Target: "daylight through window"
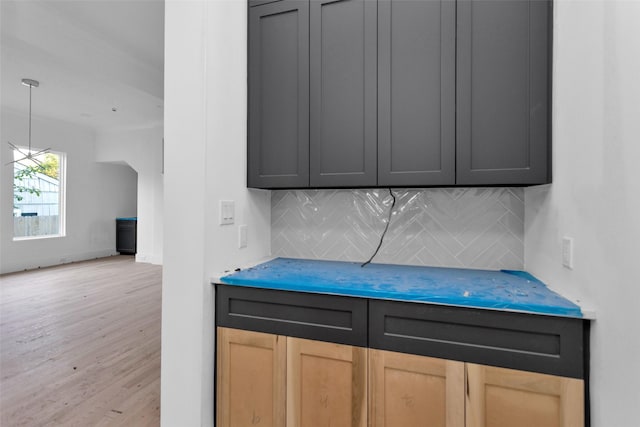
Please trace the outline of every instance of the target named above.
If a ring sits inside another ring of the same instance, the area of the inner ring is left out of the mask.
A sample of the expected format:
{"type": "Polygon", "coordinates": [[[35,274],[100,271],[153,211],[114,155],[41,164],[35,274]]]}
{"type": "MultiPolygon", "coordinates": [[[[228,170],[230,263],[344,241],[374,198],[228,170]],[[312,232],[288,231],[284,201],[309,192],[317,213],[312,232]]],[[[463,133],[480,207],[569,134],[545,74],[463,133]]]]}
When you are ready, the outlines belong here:
{"type": "MultiPolygon", "coordinates": [[[[19,160],[14,163],[13,196],[14,230],[14,240],[61,236],[65,235],[64,197],[65,179],[65,153],[53,152],[47,152],[34,157],[35,161],[30,159],[23,159],[24,155],[18,151],[14,150],[14,160],[19,160]]],[[[20,147],[21,152],[27,153],[28,149],[20,147]]]]}

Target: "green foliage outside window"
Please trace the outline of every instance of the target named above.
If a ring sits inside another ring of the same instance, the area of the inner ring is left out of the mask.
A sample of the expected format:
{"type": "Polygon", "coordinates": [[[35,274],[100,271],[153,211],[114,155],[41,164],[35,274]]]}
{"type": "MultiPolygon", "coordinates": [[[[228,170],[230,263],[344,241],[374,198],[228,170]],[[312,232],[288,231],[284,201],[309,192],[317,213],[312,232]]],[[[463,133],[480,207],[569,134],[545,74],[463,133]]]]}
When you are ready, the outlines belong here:
{"type": "Polygon", "coordinates": [[[56,155],[50,153],[46,153],[44,158],[41,162],[42,164],[40,172],[50,177],[55,179],[59,179],[59,157],[56,155]]]}
{"type": "Polygon", "coordinates": [[[29,165],[21,169],[15,169],[13,185],[14,193],[14,200],[18,202],[24,200],[23,193],[33,194],[39,197],[41,193],[39,189],[32,186],[27,186],[28,180],[37,178],[37,173],[43,174],[55,179],[59,179],[59,160],[58,156],[50,153],[46,153],[40,164],[29,165]]]}
{"type": "Polygon", "coordinates": [[[25,181],[27,181],[30,179],[35,179],[38,172],[42,173],[42,168],[39,166],[28,166],[23,169],[15,170],[13,186],[14,190],[14,197],[15,201],[22,201],[24,197],[23,197],[21,193],[35,194],[36,196],[40,196],[40,191],[38,188],[27,186],[25,181]]]}

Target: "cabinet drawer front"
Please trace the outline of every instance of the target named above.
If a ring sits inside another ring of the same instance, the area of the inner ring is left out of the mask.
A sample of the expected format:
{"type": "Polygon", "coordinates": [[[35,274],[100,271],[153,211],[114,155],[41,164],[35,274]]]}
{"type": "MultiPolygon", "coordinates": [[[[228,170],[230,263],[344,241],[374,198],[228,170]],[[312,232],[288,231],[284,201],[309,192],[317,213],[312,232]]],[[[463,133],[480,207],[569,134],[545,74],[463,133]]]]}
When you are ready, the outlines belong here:
{"type": "Polygon", "coordinates": [[[243,287],[216,285],[216,325],[221,326],[283,335],[367,347],[367,300],[355,298],[243,287]]]}
{"type": "Polygon", "coordinates": [[[584,379],[585,325],[581,319],[536,316],[514,313],[410,303],[371,300],[369,308],[369,347],[374,348],[523,370],[584,379]]]}

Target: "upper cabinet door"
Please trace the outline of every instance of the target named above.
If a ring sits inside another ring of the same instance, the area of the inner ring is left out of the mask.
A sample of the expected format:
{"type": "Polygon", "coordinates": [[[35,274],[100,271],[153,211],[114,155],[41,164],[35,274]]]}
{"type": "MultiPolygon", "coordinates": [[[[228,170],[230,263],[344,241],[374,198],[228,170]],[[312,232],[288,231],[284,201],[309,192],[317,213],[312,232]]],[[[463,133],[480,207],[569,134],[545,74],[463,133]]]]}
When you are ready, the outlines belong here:
{"type": "Polygon", "coordinates": [[[359,187],[376,185],[377,144],[376,139],[376,53],[377,49],[376,30],[377,2],[369,0],[311,0],[310,5],[310,154],[310,187],[359,187]]]}
{"type": "Polygon", "coordinates": [[[455,185],[455,0],[378,0],[378,7],[378,165],[378,186],[412,186],[455,185]]]}
{"type": "Polygon", "coordinates": [[[548,164],[550,145],[550,31],[551,9],[550,0],[459,0],[457,13],[457,185],[480,185],[539,184],[549,182],[550,172],[548,164]]]}
{"type": "Polygon", "coordinates": [[[248,187],[281,188],[309,187],[309,179],[309,5],[308,1],[285,0],[249,8],[249,100],[248,187]]]}

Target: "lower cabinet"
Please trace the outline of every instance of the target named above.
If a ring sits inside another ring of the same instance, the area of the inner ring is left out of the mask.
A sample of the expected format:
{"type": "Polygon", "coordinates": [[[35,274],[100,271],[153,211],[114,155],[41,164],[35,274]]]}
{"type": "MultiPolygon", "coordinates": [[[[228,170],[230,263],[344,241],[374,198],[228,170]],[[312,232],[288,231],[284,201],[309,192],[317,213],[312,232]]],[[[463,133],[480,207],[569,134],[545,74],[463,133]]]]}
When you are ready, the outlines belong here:
{"type": "Polygon", "coordinates": [[[287,408],[287,426],[344,426],[367,427],[367,348],[288,337],[287,342],[287,408]]]}
{"type": "Polygon", "coordinates": [[[218,327],[217,332],[217,401],[216,426],[248,426],[257,425],[267,427],[280,427],[285,425],[285,389],[286,367],[286,337],[270,334],[218,327]]]}
{"type": "Polygon", "coordinates": [[[465,422],[465,378],[464,363],[460,362],[388,351],[369,349],[369,407],[370,427],[396,426],[463,427],[465,422]]]}
{"type": "Polygon", "coordinates": [[[134,255],[137,251],[137,219],[127,218],[125,219],[116,219],[116,251],[122,254],[134,255]]]}
{"type": "Polygon", "coordinates": [[[584,427],[584,384],[583,380],[421,356],[228,328],[218,327],[217,376],[217,427],[251,426],[298,427],[333,426],[338,427],[378,427],[415,426],[438,427],[584,427]]]}
{"type": "Polygon", "coordinates": [[[473,364],[466,364],[468,385],[466,411],[467,427],[576,427],[585,425],[584,414],[584,380],[473,364]]]}
{"type": "Polygon", "coordinates": [[[342,426],[365,427],[367,423],[367,348],[295,338],[257,332],[217,327],[217,426],[235,427],[256,425],[269,427],[298,426],[342,426]]]}

